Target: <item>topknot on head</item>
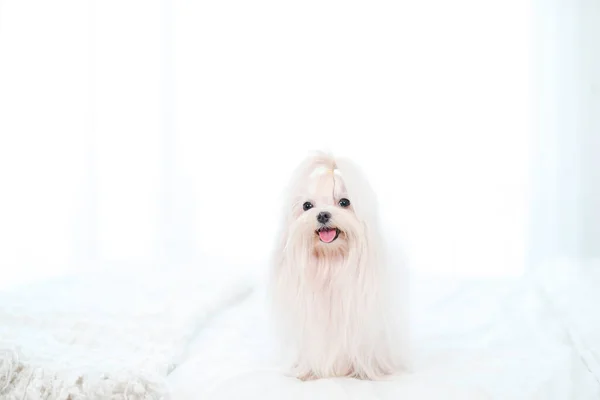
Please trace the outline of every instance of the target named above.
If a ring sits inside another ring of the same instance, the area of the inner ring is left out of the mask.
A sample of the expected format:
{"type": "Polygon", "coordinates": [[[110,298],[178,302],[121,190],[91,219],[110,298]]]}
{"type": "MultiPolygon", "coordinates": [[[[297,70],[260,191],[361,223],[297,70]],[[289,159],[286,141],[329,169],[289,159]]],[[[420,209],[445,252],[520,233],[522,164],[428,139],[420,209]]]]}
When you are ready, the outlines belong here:
{"type": "Polygon", "coordinates": [[[313,170],[320,169],[328,170],[332,172],[337,168],[336,162],[334,157],[332,153],[321,151],[314,151],[307,157],[307,161],[313,166],[313,170]]]}
{"type": "Polygon", "coordinates": [[[306,180],[313,178],[324,173],[328,173],[332,174],[339,173],[337,163],[334,157],[331,153],[322,151],[314,151],[308,154],[296,169],[292,177],[288,190],[290,194],[295,193],[298,187],[306,184],[306,180]]]}
{"type": "Polygon", "coordinates": [[[317,172],[331,171],[332,172],[337,169],[337,165],[334,156],[330,153],[322,151],[313,151],[306,156],[297,168],[295,174],[295,179],[304,179],[312,176],[317,172]]]}

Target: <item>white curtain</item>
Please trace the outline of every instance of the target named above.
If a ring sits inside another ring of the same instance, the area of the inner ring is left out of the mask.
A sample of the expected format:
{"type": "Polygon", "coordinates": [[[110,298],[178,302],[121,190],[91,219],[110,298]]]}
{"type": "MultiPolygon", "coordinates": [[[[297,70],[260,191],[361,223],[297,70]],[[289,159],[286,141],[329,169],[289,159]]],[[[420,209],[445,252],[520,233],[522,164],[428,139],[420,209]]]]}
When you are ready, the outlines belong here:
{"type": "Polygon", "coordinates": [[[586,263],[600,258],[600,2],[580,0],[576,1],[556,0],[537,3],[537,17],[535,21],[537,66],[536,85],[537,89],[534,149],[534,195],[532,205],[532,259],[535,265],[543,266],[558,260],[569,260],[586,263]]]}
{"type": "Polygon", "coordinates": [[[534,27],[536,48],[536,112],[532,159],[534,183],[531,204],[530,261],[541,290],[554,313],[565,329],[569,340],[588,369],[600,380],[600,320],[596,307],[599,301],[598,290],[600,283],[600,142],[600,3],[596,1],[576,0],[538,1],[534,27]]]}
{"type": "Polygon", "coordinates": [[[1,1],[0,6],[0,269],[0,282],[5,283],[65,270],[82,247],[86,203],[84,187],[90,184],[86,177],[87,154],[89,147],[89,67],[88,16],[85,2],[33,2],[1,1]]]}
{"type": "Polygon", "coordinates": [[[4,0],[0,5],[0,267],[5,285],[83,268],[160,263],[198,263],[204,252],[251,265],[262,264],[271,246],[278,217],[278,195],[295,163],[310,149],[323,148],[354,157],[364,167],[379,194],[386,223],[402,239],[415,267],[437,274],[499,276],[523,273],[528,253],[533,179],[545,179],[531,173],[532,151],[532,19],[530,3],[518,0],[500,2],[484,0],[337,3],[324,1],[285,3],[274,1],[67,1],[4,0]]]}

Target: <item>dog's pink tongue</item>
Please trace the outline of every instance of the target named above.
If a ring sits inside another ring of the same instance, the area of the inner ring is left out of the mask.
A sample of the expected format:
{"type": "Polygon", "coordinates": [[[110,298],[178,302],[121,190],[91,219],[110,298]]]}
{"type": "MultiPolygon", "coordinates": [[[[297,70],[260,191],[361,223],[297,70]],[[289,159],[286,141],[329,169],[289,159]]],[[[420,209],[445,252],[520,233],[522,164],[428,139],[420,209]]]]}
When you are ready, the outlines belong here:
{"type": "Polygon", "coordinates": [[[328,243],[332,242],[335,238],[336,234],[336,230],[334,229],[326,229],[328,230],[323,230],[319,231],[319,236],[322,241],[328,243]]]}

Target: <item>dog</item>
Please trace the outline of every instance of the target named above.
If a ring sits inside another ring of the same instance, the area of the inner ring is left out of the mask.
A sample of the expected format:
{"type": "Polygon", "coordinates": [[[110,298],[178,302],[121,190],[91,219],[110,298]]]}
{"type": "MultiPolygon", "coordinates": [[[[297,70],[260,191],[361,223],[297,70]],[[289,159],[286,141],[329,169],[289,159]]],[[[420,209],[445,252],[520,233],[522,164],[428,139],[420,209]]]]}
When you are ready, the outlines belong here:
{"type": "Polygon", "coordinates": [[[271,301],[283,348],[289,352],[290,374],[302,380],[309,380],[333,377],[351,377],[360,379],[377,380],[394,374],[407,366],[408,330],[396,294],[398,288],[393,269],[400,267],[389,260],[380,227],[377,202],[374,192],[357,166],[348,159],[337,159],[328,153],[317,152],[306,158],[293,174],[284,202],[283,218],[271,265],[271,301]]]}

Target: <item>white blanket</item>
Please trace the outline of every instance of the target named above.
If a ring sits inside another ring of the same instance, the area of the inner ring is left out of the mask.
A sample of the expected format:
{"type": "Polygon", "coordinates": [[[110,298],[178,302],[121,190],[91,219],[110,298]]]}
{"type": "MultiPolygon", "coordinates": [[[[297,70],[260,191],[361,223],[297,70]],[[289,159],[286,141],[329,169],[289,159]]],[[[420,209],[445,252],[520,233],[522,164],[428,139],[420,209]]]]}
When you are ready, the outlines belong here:
{"type": "Polygon", "coordinates": [[[158,269],[135,272],[90,273],[51,280],[0,294],[0,399],[164,399],[168,391],[164,380],[184,357],[189,343],[210,317],[249,292],[250,285],[247,280],[228,278],[224,273],[209,277],[195,273],[197,266],[187,269],[158,269]]]}
{"type": "Polygon", "coordinates": [[[544,265],[536,272],[541,291],[563,324],[568,333],[573,344],[577,349],[586,365],[600,383],[600,313],[597,308],[600,303],[600,260],[591,260],[584,262],[577,260],[562,260],[552,264],[544,265]]]}
{"type": "Polygon", "coordinates": [[[168,378],[176,400],[194,399],[261,399],[325,399],[329,400],[346,399],[366,400],[429,399],[496,399],[583,400],[600,398],[600,386],[583,362],[579,353],[574,349],[556,317],[535,290],[524,280],[451,281],[426,279],[416,279],[413,285],[413,313],[416,354],[413,372],[385,382],[358,381],[351,379],[326,379],[307,383],[286,377],[278,367],[263,302],[257,295],[224,313],[199,334],[192,347],[188,360],[168,378]]]}

